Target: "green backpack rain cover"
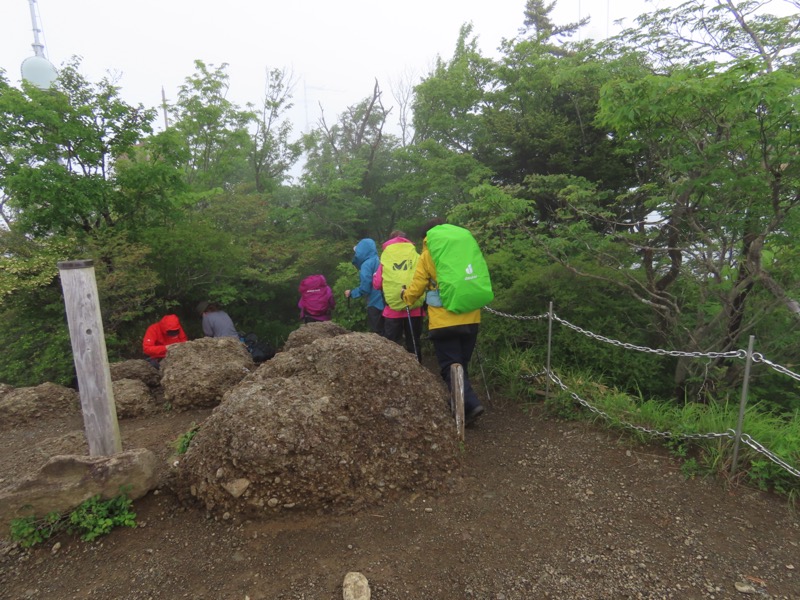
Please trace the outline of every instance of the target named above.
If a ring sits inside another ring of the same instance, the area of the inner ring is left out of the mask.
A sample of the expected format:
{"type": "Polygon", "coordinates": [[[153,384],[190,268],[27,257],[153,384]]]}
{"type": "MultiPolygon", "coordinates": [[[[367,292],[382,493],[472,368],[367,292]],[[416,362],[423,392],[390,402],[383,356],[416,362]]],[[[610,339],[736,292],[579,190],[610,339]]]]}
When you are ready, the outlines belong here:
{"type": "MultiPolygon", "coordinates": [[[[408,242],[400,242],[389,245],[383,250],[380,260],[382,267],[382,273],[384,298],[389,307],[398,311],[405,311],[406,305],[400,296],[402,287],[409,286],[414,274],[419,256],[413,244],[408,242]]],[[[422,305],[424,301],[423,295],[411,308],[416,308],[422,305]]]]}
{"type": "Polygon", "coordinates": [[[494,299],[488,267],[479,246],[469,231],[456,225],[444,224],[433,227],[427,234],[427,246],[434,262],[437,274],[439,293],[443,306],[452,313],[461,314],[482,308],[494,299]]]}

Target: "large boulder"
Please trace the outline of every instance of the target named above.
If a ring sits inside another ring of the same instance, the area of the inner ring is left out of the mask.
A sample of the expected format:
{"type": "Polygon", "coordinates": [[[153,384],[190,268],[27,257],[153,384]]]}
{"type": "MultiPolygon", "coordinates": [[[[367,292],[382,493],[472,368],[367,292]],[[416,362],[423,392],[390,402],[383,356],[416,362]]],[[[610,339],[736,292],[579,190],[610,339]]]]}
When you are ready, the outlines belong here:
{"type": "Polygon", "coordinates": [[[305,324],[290,333],[282,349],[284,351],[292,350],[311,343],[319,339],[329,338],[350,333],[350,331],[331,321],[316,322],[305,324]]]}
{"type": "Polygon", "coordinates": [[[53,512],[64,514],[74,509],[86,500],[98,495],[105,499],[110,499],[124,492],[130,499],[138,499],[157,486],[159,481],[158,476],[159,461],[153,452],[147,449],[134,449],[110,456],[91,457],[87,456],[54,456],[33,476],[20,482],[14,486],[0,491],[0,527],[6,530],[13,519],[31,516],[41,518],[53,512]]]}
{"type": "Polygon", "coordinates": [[[200,429],[176,470],[177,493],[187,500],[198,499],[211,513],[252,513],[270,515],[285,510],[345,511],[383,502],[409,491],[434,490],[442,487],[461,460],[456,426],[449,413],[447,392],[442,380],[420,365],[403,347],[374,334],[351,333],[328,337],[280,353],[228,392],[200,429]]]}
{"type": "Polygon", "coordinates": [[[142,381],[138,379],[120,379],[112,382],[113,395],[114,397],[117,417],[123,419],[140,417],[152,414],[159,411],[159,407],[154,398],[149,387],[142,381]]]}
{"type": "Polygon", "coordinates": [[[0,429],[21,424],[52,415],[72,415],[80,412],[80,399],[78,393],[73,389],[49,382],[33,387],[26,387],[13,389],[0,397],[0,429]]]}
{"type": "Polygon", "coordinates": [[[124,361],[110,364],[109,367],[112,382],[124,379],[130,379],[142,381],[149,387],[154,388],[159,386],[160,382],[160,371],[147,361],[142,359],[132,359],[124,361]]]}
{"type": "Polygon", "coordinates": [[[251,355],[238,339],[227,337],[221,338],[205,338],[169,346],[166,357],[161,364],[161,383],[164,393],[164,400],[172,405],[172,409],[181,410],[216,406],[221,400],[224,394],[255,369],[251,355]]]}

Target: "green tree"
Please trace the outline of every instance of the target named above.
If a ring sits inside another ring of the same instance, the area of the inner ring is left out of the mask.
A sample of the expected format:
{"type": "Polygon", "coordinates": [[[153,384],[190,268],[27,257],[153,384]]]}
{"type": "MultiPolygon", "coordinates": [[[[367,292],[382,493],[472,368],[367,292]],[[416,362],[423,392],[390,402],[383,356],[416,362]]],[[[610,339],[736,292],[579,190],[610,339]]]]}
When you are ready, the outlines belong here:
{"type": "Polygon", "coordinates": [[[256,191],[262,192],[272,189],[286,181],[290,169],[297,161],[302,152],[302,144],[298,141],[290,141],[292,126],[291,122],[285,118],[286,113],[293,105],[291,101],[293,84],[290,75],[284,70],[274,69],[269,72],[263,101],[257,113],[254,107],[250,107],[254,114],[255,129],[251,135],[252,143],[249,155],[249,160],[254,173],[256,191]]]}
{"type": "MultiPolygon", "coordinates": [[[[628,289],[653,309],[662,339],[688,350],[724,352],[745,346],[747,333],[769,333],[760,338],[763,350],[783,346],[781,330],[763,330],[765,316],[781,305],[797,318],[797,280],[780,266],[795,256],[786,252],[786,239],[796,234],[791,217],[800,197],[800,163],[797,157],[798,76],[791,57],[798,41],[793,21],[752,12],[754,3],[717,2],[708,12],[702,3],[688,2],[672,12],[660,11],[641,20],[649,36],[630,31],[621,39],[624,48],[653,46],[667,48],[671,39],[690,48],[682,65],[669,50],[657,55],[656,73],[610,82],[603,91],[599,119],[614,129],[629,155],[637,157],[640,186],[623,200],[638,203],[637,218],[612,227],[617,241],[637,252],[637,261],[622,273],[633,274],[628,289]],[[727,62],[700,61],[713,50],[714,56],[728,56],[727,62]],[[699,31],[703,35],[696,43],[685,38],[685,31],[699,31]],[[734,52],[729,40],[741,40],[734,52]]],[[[697,363],[684,358],[676,365],[675,384],[679,396],[713,395],[713,380],[696,371],[697,363]]],[[[716,359],[701,368],[721,380],[738,381],[740,365],[716,359]]]]}
{"type": "Polygon", "coordinates": [[[179,90],[177,102],[172,108],[175,121],[172,126],[179,132],[188,154],[184,169],[187,182],[194,189],[205,190],[235,185],[248,179],[248,154],[251,150],[251,141],[247,126],[254,117],[253,113],[242,110],[227,98],[229,87],[229,76],[226,70],[228,65],[224,63],[218,67],[195,60],[195,73],[187,78],[179,90]]]}
{"type": "Polygon", "coordinates": [[[388,179],[392,177],[393,151],[400,146],[397,138],[384,132],[390,111],[383,106],[381,87],[376,80],[371,96],[350,107],[332,124],[328,124],[323,115],[318,128],[306,137],[307,161],[302,180],[306,189],[303,207],[312,219],[317,230],[338,239],[349,239],[368,234],[374,236],[391,226],[392,212],[389,207],[392,199],[386,197],[383,191],[388,179]]]}
{"type": "Polygon", "coordinates": [[[524,26],[521,32],[538,45],[550,44],[549,50],[555,54],[564,54],[564,50],[560,45],[552,44],[552,39],[562,37],[568,38],[590,22],[590,17],[584,17],[577,22],[560,25],[556,25],[551,18],[551,14],[556,5],[556,1],[548,2],[541,0],[526,0],[524,12],[524,26]]]}
{"type": "Polygon", "coordinates": [[[597,182],[603,187],[620,190],[633,183],[627,162],[614,151],[619,142],[609,135],[609,129],[595,121],[601,87],[615,75],[615,68],[603,59],[596,48],[588,44],[573,48],[561,55],[552,54],[551,45],[529,40],[523,40],[507,44],[495,72],[495,91],[488,95],[484,111],[485,147],[479,154],[483,162],[493,169],[496,181],[506,184],[521,184],[527,176],[563,174],[576,175],[597,182]]]}
{"type": "Polygon", "coordinates": [[[180,170],[181,152],[170,135],[150,136],[150,123],[156,112],[127,104],[119,98],[119,88],[107,78],[94,85],[81,76],[76,58],[62,69],[53,89],[47,92],[25,84],[18,90],[0,78],[0,185],[5,228],[0,232],[2,317],[15,325],[0,332],[0,341],[11,350],[3,357],[3,371],[15,385],[39,383],[46,379],[66,384],[72,381],[72,361],[56,262],[77,257],[94,259],[109,352],[116,353],[119,337],[145,313],[153,297],[155,278],[148,266],[149,248],[141,244],[141,232],[175,214],[176,196],[183,188],[180,170]]]}
{"type": "Polygon", "coordinates": [[[482,147],[486,132],[482,122],[482,112],[486,105],[486,97],[493,81],[493,62],[482,56],[477,46],[477,38],[472,35],[473,29],[472,25],[462,25],[453,55],[449,61],[438,58],[432,72],[416,87],[413,105],[414,116],[413,123],[418,142],[433,140],[452,151],[464,154],[471,153],[480,161],[475,149],[482,147]]]}
{"type": "MultiPolygon", "coordinates": [[[[554,260],[566,268],[567,280],[596,306],[604,305],[574,278],[593,283],[592,290],[622,290],[626,316],[642,345],[703,352],[722,352],[745,347],[747,333],[757,333],[766,352],[774,348],[788,365],[799,359],[787,335],[786,323],[798,317],[795,253],[787,242],[797,234],[794,208],[798,200],[797,113],[796,31],[793,20],[752,13],[753,3],[717,2],[710,12],[694,1],[672,11],[660,11],[639,21],[649,25],[627,33],[608,48],[573,47],[575,51],[549,63],[549,50],[528,40],[510,43],[495,73],[503,83],[482,96],[481,114],[490,122],[500,159],[492,163],[490,151],[470,150],[491,168],[505,187],[482,186],[473,191],[477,200],[457,208],[453,216],[492,233],[483,237],[488,248],[497,247],[498,303],[509,302],[533,276],[514,269],[518,265],[552,271],[545,263],[554,260]],[[707,34],[680,65],[669,51],[672,30],[676,43],[687,43],[687,32],[701,31],[707,34]],[[590,139],[585,132],[596,131],[584,157],[573,150],[590,139]],[[580,110],[568,116],[563,108],[578,98],[580,110]],[[643,321],[642,306],[651,311],[649,321],[643,321]],[[707,43],[721,40],[712,54],[707,43]],[[513,143],[517,129],[523,131],[518,144],[513,143]],[[521,163],[539,155],[541,162],[521,163]]],[[[687,357],[663,361],[671,369],[672,391],[680,399],[713,399],[740,384],[742,363],[719,357],[700,362],[687,357]]],[[[537,282],[569,304],[567,288],[554,289],[554,276],[537,282]]],[[[598,314],[586,315],[582,323],[597,322],[598,314]]],[[[614,331],[610,323],[602,331],[614,331]]]]}
{"type": "Polygon", "coordinates": [[[150,156],[138,149],[151,130],[150,125],[155,113],[140,106],[130,106],[119,97],[119,89],[109,78],[92,85],[78,72],[79,62],[75,59],[62,69],[53,91],[42,91],[24,82],[22,89],[13,88],[6,83],[0,84],[0,186],[5,196],[3,204],[5,222],[31,235],[65,234],[74,231],[90,234],[101,228],[146,219],[148,214],[163,211],[165,206],[162,200],[178,183],[158,156],[150,156]],[[145,196],[149,202],[137,202],[145,196]]]}

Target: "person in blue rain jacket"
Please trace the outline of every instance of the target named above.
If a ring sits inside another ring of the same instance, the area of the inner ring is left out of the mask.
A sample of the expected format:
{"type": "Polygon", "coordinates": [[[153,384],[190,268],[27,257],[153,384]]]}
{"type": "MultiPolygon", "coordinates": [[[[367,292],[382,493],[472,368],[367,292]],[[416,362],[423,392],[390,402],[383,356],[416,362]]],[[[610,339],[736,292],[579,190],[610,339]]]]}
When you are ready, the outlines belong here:
{"type": "Polygon", "coordinates": [[[384,336],[384,319],[382,315],[385,304],[381,290],[374,288],[373,283],[373,276],[380,265],[376,242],[370,238],[364,238],[359,241],[354,248],[354,254],[352,262],[359,271],[360,283],[356,288],[345,290],[345,298],[352,298],[366,297],[367,306],[367,320],[370,331],[384,336]]]}

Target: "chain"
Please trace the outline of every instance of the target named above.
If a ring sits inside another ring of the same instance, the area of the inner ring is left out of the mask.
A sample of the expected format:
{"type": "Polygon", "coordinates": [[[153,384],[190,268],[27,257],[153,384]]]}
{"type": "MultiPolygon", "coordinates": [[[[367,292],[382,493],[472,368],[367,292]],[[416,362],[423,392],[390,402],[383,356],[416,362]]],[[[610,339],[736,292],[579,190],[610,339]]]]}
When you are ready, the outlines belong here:
{"type": "Polygon", "coordinates": [[[647,434],[654,437],[661,437],[667,439],[673,438],[694,439],[710,439],[722,437],[733,437],[730,432],[720,433],[688,434],[677,434],[667,431],[661,431],[625,422],[618,419],[613,419],[610,415],[598,408],[568,389],[558,377],[553,373],[551,373],[551,380],[563,390],[569,393],[572,398],[581,405],[610,422],[616,421],[625,428],[647,434]]]}
{"type": "MultiPolygon", "coordinates": [[[[705,352],[656,349],[620,341],[591,332],[569,322],[553,314],[553,320],[571,329],[588,337],[626,349],[651,353],[662,356],[701,358],[699,357],[716,358],[733,358],[746,359],[746,350],[736,350],[725,352],[705,352]]],[[[539,315],[513,315],[498,311],[487,306],[483,309],[498,316],[519,320],[542,320],[550,317],[547,313],[539,315]]],[[[800,380],[800,375],[794,375],[796,379],[800,380]]]]}
{"type": "Polygon", "coordinates": [[[696,352],[660,349],[655,349],[620,341],[610,338],[588,331],[561,318],[554,314],[553,319],[563,325],[588,337],[620,347],[627,349],[651,353],[663,356],[686,357],[731,358],[746,358],[746,350],[739,350],[724,352],[696,352]]]}
{"type": "Polygon", "coordinates": [[[753,353],[752,360],[756,363],[760,362],[765,364],[770,367],[776,371],[788,376],[796,380],[800,381],[800,375],[793,372],[787,368],[772,362],[765,358],[762,354],[758,353],[753,353]]]}
{"type": "Polygon", "coordinates": [[[800,477],[800,470],[792,467],[778,456],[777,456],[747,434],[742,434],[741,441],[749,446],[754,450],[764,455],[773,462],[781,467],[796,477],[800,477]]]}
{"type": "MultiPolygon", "coordinates": [[[[735,439],[736,435],[734,430],[730,429],[721,433],[712,432],[708,433],[678,434],[667,431],[660,431],[629,423],[613,418],[605,412],[592,405],[587,401],[568,389],[555,373],[550,372],[550,379],[564,391],[569,393],[572,398],[582,406],[610,422],[616,422],[628,429],[647,434],[654,437],[661,437],[667,439],[676,439],[693,440],[723,438],[735,439]]],[[[793,467],[777,456],[747,434],[742,434],[741,441],[763,455],[796,477],[800,477],[800,471],[793,467]]]]}
{"type": "Polygon", "coordinates": [[[501,312],[491,308],[487,306],[483,307],[487,312],[503,317],[519,320],[540,320],[545,319],[549,316],[547,314],[526,316],[513,315],[506,313],[501,312]]]}
{"type": "MultiPolygon", "coordinates": [[[[668,439],[676,439],[693,440],[723,438],[735,439],[736,433],[732,429],[722,433],[677,434],[667,431],[661,431],[615,419],[567,388],[557,375],[551,371],[544,370],[534,374],[522,375],[522,379],[531,380],[546,375],[563,391],[567,393],[580,405],[609,422],[616,422],[625,428],[652,436],[668,439]]],[[[732,358],[747,359],[746,350],[734,350],[726,352],[696,352],[656,349],[624,342],[593,333],[552,314],[553,320],[575,331],[593,339],[626,349],[651,353],[663,356],[701,358],[732,358]]],[[[800,471],[790,465],[747,434],[742,434],[741,441],[796,477],[800,477],[800,471]]],[[[752,353],[753,363],[763,363],[778,372],[800,381],[800,374],[795,373],[787,368],[768,360],[761,353],[752,353]]],[[[551,317],[548,313],[540,315],[520,316],[501,312],[486,306],[485,310],[498,316],[520,320],[541,320],[551,317]]]]}
{"type": "Polygon", "coordinates": [[[547,372],[548,371],[544,370],[533,374],[526,374],[519,376],[523,379],[531,380],[533,379],[537,379],[543,375],[547,375],[547,372]]]}

